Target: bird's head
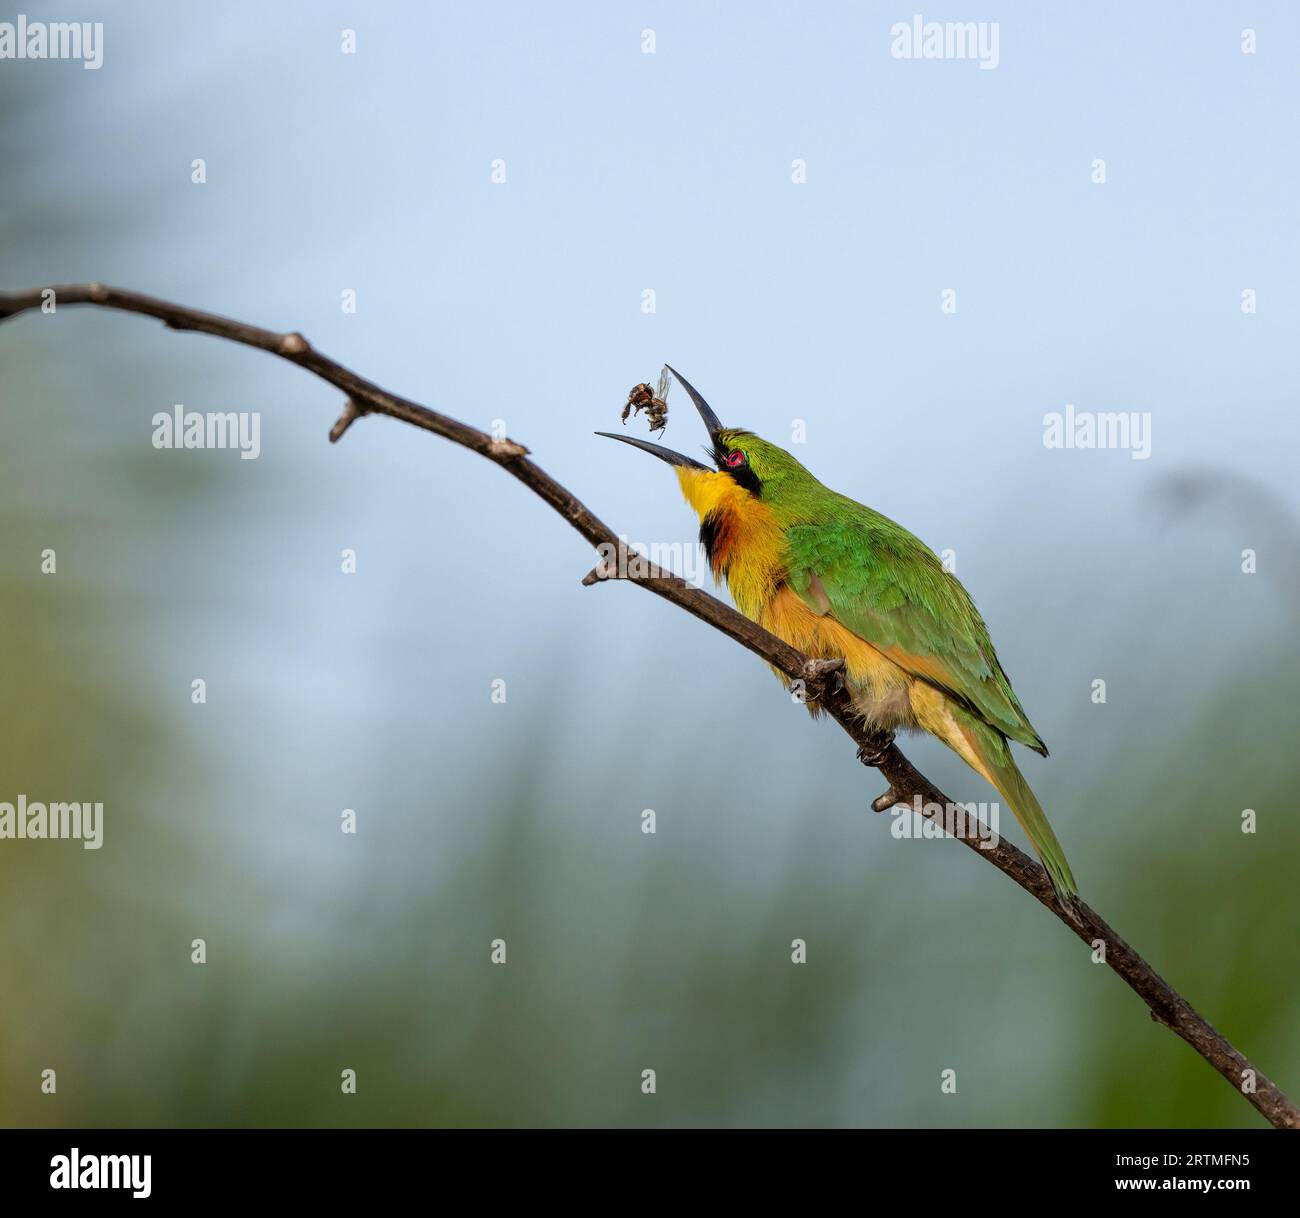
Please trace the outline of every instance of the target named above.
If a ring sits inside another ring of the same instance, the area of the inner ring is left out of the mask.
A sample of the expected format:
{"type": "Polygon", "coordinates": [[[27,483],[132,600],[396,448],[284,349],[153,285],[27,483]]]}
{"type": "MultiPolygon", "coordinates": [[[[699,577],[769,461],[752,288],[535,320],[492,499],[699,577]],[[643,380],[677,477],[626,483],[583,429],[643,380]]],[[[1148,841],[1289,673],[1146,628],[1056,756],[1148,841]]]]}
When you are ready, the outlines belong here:
{"type": "Polygon", "coordinates": [[[707,429],[710,443],[704,450],[712,466],[660,445],[623,434],[602,432],[596,434],[624,442],[651,454],[675,467],[683,492],[702,519],[719,508],[740,507],[755,500],[775,509],[786,491],[812,477],[797,460],[783,449],[745,430],[723,426],[706,401],[679,373],[669,367],[669,371],[690,397],[707,429]]]}

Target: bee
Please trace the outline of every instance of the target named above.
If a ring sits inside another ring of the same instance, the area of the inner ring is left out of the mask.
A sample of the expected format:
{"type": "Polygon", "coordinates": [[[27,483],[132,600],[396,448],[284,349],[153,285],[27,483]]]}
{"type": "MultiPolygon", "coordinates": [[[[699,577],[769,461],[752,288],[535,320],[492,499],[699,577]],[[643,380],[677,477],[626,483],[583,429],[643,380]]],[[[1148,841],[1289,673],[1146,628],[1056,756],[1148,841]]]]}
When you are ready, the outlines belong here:
{"type": "Polygon", "coordinates": [[[666,401],[670,383],[668,371],[665,369],[661,371],[656,389],[652,390],[648,383],[639,383],[629,392],[627,402],[622,411],[621,418],[624,425],[633,412],[638,413],[644,408],[651,432],[662,432],[666,429],[668,408],[666,401]]]}

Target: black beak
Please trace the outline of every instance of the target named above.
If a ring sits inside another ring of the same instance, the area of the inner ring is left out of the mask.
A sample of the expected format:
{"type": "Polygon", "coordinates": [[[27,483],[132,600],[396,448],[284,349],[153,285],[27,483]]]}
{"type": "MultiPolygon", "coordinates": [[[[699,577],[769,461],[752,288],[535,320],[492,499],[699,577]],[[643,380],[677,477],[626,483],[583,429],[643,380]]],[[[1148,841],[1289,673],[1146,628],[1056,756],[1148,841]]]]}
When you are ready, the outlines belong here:
{"type": "Polygon", "coordinates": [[[711,441],[715,440],[717,435],[722,429],[722,425],[705,400],[683,376],[670,366],[664,365],[685,390],[695,406],[707,429],[711,441]]]}
{"type": "MultiPolygon", "coordinates": [[[[616,433],[599,432],[595,434],[627,443],[651,454],[672,465],[689,467],[712,472],[708,466],[663,446],[626,435],[616,433]]],[[[691,399],[707,429],[711,441],[715,441],[717,435],[722,429],[722,425],[703,397],[671,366],[665,365],[667,369],[681,385],[691,399]]]]}
{"type": "Polygon", "coordinates": [[[624,434],[600,432],[594,434],[623,442],[647,452],[672,465],[689,467],[704,470],[709,468],[698,461],[660,445],[624,434]]]}

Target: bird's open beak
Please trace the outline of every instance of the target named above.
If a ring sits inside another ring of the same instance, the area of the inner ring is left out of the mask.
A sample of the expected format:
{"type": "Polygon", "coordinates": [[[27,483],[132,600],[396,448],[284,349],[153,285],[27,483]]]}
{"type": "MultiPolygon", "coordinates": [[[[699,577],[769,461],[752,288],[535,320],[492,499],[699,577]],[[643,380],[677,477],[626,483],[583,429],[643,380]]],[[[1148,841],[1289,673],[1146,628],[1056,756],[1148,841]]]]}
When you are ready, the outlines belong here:
{"type": "MultiPolygon", "coordinates": [[[[698,461],[660,445],[619,433],[598,432],[594,434],[624,442],[647,452],[672,465],[707,470],[711,468],[698,461]]],[[[672,367],[665,365],[674,378],[678,381],[691,399],[707,429],[711,441],[715,439],[722,425],[703,397],[672,367]]]]}

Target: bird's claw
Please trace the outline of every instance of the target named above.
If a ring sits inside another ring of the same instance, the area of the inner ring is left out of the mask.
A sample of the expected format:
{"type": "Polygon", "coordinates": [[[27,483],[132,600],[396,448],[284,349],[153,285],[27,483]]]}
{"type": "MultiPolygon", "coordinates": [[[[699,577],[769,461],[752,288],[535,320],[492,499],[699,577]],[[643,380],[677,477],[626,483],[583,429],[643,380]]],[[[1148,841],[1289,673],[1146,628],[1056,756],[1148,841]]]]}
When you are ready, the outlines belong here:
{"type": "Polygon", "coordinates": [[[894,743],[894,733],[889,733],[886,737],[883,744],[877,746],[865,744],[859,748],[856,755],[859,761],[868,766],[878,766],[894,743]]]}

